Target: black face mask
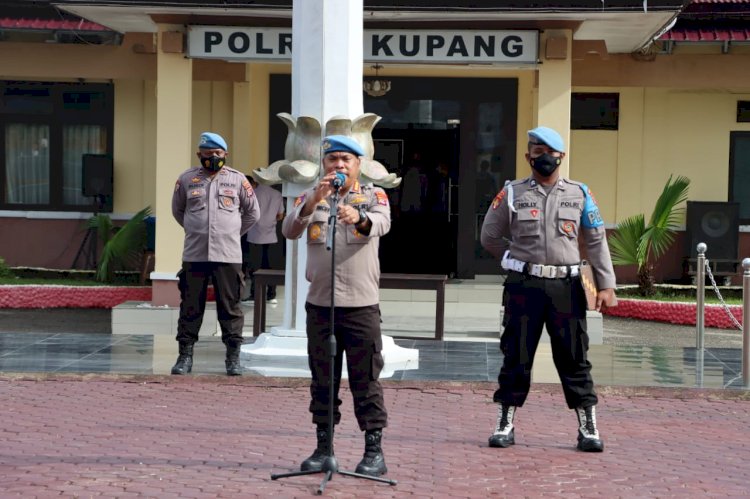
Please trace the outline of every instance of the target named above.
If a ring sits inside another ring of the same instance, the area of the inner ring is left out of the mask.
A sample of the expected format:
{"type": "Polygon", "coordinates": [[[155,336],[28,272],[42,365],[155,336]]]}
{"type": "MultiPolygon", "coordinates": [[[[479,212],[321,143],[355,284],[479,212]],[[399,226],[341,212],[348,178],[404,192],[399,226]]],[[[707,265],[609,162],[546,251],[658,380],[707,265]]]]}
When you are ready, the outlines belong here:
{"type": "Polygon", "coordinates": [[[546,153],[534,158],[530,158],[530,164],[537,173],[544,177],[549,177],[558,168],[562,161],[560,157],[555,157],[547,153],[546,153]]]}
{"type": "Polygon", "coordinates": [[[201,159],[201,165],[208,170],[213,171],[218,171],[223,167],[225,163],[225,159],[215,155],[209,157],[205,157],[201,156],[200,161],[201,159]]]}

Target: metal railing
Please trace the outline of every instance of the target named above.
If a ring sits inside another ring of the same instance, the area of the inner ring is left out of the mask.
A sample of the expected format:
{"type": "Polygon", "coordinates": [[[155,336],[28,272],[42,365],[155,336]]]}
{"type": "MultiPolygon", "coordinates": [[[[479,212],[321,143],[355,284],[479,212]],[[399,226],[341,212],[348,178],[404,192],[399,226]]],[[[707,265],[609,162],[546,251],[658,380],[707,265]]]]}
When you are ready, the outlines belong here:
{"type": "Polygon", "coordinates": [[[707,272],[713,288],[724,310],[736,328],[742,331],[743,338],[742,361],[742,380],[744,388],[750,388],[750,258],[743,259],[742,264],[743,268],[742,325],[734,316],[723,298],[713,275],[706,255],[707,247],[706,243],[699,243],[696,248],[698,253],[696,273],[697,296],[696,303],[696,379],[698,386],[702,386],[703,378],[705,322],[705,277],[707,272]]]}

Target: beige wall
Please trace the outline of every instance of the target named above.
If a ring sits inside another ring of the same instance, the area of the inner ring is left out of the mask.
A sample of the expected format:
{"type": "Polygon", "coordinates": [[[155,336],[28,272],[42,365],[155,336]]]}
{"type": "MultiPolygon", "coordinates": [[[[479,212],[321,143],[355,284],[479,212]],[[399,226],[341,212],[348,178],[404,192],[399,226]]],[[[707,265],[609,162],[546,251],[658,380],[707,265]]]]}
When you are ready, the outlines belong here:
{"type": "Polygon", "coordinates": [[[750,54],[715,54],[709,55],[692,54],[678,55],[657,55],[653,61],[636,60],[630,54],[611,54],[604,60],[597,57],[587,57],[582,60],[573,61],[573,86],[603,86],[685,88],[728,89],[747,89],[750,81],[750,54]]]}
{"type": "Polygon", "coordinates": [[[0,69],[0,78],[14,78],[32,80],[50,80],[59,81],[74,80],[82,78],[99,81],[103,80],[122,79],[142,80],[155,77],[156,71],[156,57],[152,54],[142,54],[134,51],[134,46],[151,45],[153,38],[151,34],[136,33],[126,35],[121,46],[101,45],[25,43],[0,42],[0,59],[3,63],[0,69]]]}
{"type": "MultiPolygon", "coordinates": [[[[232,82],[222,81],[195,81],[193,85],[192,104],[192,128],[191,137],[195,138],[192,142],[193,149],[197,150],[198,138],[202,132],[209,131],[220,134],[227,141],[231,160],[228,164],[242,171],[242,165],[235,164],[233,154],[235,142],[233,132],[233,93],[232,82]]],[[[192,164],[197,166],[197,161],[192,164]]],[[[187,164],[185,168],[192,166],[187,164]]]]}
{"type": "Polygon", "coordinates": [[[599,206],[603,218],[606,224],[614,223],[617,199],[617,171],[618,137],[616,131],[582,130],[572,130],[570,151],[572,160],[570,164],[570,178],[585,183],[591,190],[599,206]]]}
{"type": "MultiPolygon", "coordinates": [[[[652,61],[637,60],[628,54],[611,54],[605,61],[593,55],[571,63],[573,92],[616,92],[620,94],[620,123],[618,131],[572,131],[570,143],[570,176],[591,186],[608,225],[640,212],[649,215],[670,173],[691,178],[690,200],[727,200],[730,131],[750,131],[750,123],[736,123],[736,101],[750,99],[750,47],[733,47],[730,54],[717,54],[717,48],[677,46],[673,55],[656,55],[652,61]]],[[[121,46],[0,43],[0,79],[72,81],[81,78],[91,81],[113,81],[115,90],[114,148],[115,156],[115,213],[133,213],[148,205],[155,206],[157,189],[167,188],[156,183],[156,52],[150,52],[154,38],[151,34],[128,34],[121,46]]],[[[290,64],[262,63],[248,64],[193,60],[190,137],[180,156],[193,162],[169,166],[176,171],[194,165],[195,146],[199,133],[209,129],[224,135],[230,145],[230,164],[244,173],[279,159],[268,157],[269,76],[274,73],[290,73],[290,64]]],[[[507,69],[460,66],[449,67],[389,65],[379,71],[381,76],[518,78],[517,177],[528,175],[529,170],[524,160],[527,130],[538,124],[540,92],[538,72],[530,69],[507,69]]],[[[375,72],[367,65],[365,75],[375,72]]]]}
{"type": "Polygon", "coordinates": [[[689,199],[699,201],[727,201],[729,176],[729,136],[731,131],[750,131],[750,123],[736,123],[736,100],[750,100],[750,93],[738,94],[722,91],[666,88],[576,87],[574,92],[620,92],[620,122],[618,131],[595,131],[577,130],[572,133],[571,152],[575,155],[571,165],[571,177],[589,184],[596,196],[606,222],[612,224],[634,214],[643,213],[648,217],[669,176],[683,175],[691,180],[689,199]]]}

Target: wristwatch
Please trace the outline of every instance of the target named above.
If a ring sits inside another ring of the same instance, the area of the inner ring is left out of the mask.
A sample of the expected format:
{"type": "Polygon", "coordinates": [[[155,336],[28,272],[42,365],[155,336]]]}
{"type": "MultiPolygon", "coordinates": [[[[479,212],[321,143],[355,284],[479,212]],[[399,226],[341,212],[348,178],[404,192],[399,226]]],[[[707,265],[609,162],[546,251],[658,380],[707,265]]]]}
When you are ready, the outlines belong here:
{"type": "Polygon", "coordinates": [[[359,211],[359,218],[358,223],[354,224],[358,226],[363,224],[367,219],[367,212],[364,208],[360,208],[359,211]]]}

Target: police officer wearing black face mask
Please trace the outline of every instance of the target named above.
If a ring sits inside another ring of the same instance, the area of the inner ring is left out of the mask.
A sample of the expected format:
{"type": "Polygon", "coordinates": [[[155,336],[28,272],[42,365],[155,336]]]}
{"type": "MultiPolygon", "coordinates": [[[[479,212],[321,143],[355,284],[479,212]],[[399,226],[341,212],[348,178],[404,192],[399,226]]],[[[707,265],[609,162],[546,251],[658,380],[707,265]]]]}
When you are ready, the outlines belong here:
{"type": "Polygon", "coordinates": [[[242,266],[241,238],[261,216],[256,196],[244,174],[225,165],[228,152],[226,141],[217,133],[205,132],[201,135],[197,156],[201,166],[189,169],[182,173],[176,182],[172,202],[173,217],[185,230],[182,268],[178,275],[178,286],[182,297],[176,337],[179,345],[179,356],[171,371],[175,376],[191,373],[193,362],[193,345],[197,341],[204,314],[208,284],[212,281],[216,298],[217,315],[226,349],[225,364],[227,375],[234,376],[243,374],[239,359],[243,336],[244,315],[240,302],[244,281],[242,266]]]}
{"type": "Polygon", "coordinates": [[[603,443],[597,428],[595,408],[598,401],[587,356],[589,339],[586,330],[586,300],[579,273],[581,258],[577,239],[583,235],[590,261],[600,289],[596,298],[596,309],[615,303],[615,278],[602,219],[590,189],[584,184],[560,177],[558,169],[565,157],[565,143],[557,132],[547,127],[538,127],[528,132],[528,151],[525,157],[532,170],[530,177],[507,183],[495,198],[486,215],[481,232],[481,245],[500,260],[502,267],[508,271],[503,294],[504,318],[500,348],[504,356],[494,400],[499,406],[495,429],[489,440],[490,447],[507,447],[515,443],[514,420],[516,410],[523,405],[529,392],[534,356],[544,325],[549,333],[554,362],[560,377],[568,407],[575,410],[579,422],[577,448],[589,452],[603,451],[603,443]]]}

